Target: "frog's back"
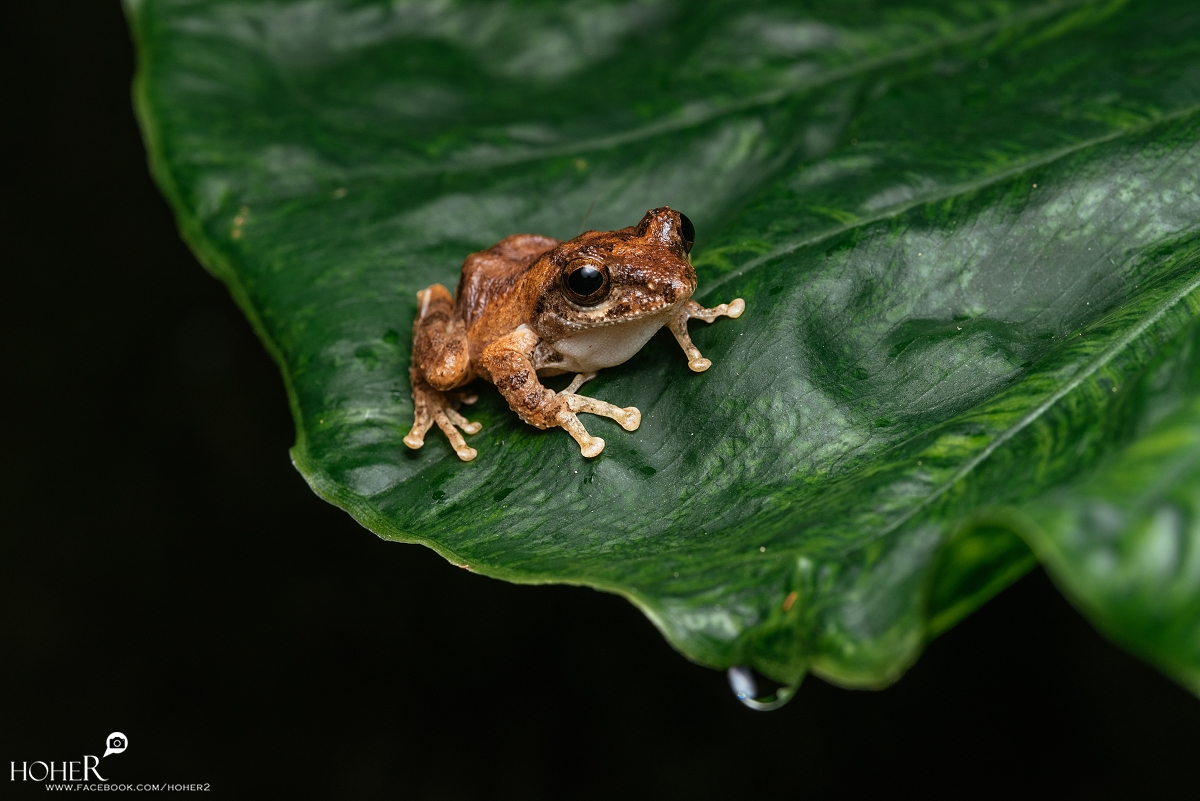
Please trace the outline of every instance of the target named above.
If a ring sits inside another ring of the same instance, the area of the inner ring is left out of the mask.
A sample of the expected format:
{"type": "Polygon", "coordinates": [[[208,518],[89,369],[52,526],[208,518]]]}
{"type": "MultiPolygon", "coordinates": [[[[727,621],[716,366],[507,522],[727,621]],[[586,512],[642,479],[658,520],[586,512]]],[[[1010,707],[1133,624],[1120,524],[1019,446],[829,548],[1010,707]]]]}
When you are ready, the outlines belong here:
{"type": "Polygon", "coordinates": [[[507,237],[486,250],[470,254],[464,262],[457,290],[456,305],[468,328],[478,319],[488,301],[506,293],[526,270],[543,254],[560,244],[560,240],[533,234],[516,234],[507,237]]]}

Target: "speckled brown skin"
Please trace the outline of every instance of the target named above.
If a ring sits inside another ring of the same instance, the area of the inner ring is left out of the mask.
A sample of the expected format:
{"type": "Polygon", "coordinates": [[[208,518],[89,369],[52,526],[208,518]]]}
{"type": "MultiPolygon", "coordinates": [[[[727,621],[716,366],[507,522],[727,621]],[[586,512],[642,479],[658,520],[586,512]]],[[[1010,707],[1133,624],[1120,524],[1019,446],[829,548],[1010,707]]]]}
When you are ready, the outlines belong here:
{"type": "Polygon", "coordinates": [[[513,235],[465,259],[455,299],[441,284],[419,291],[411,374],[417,421],[404,441],[412,448],[421,447],[425,432],[435,423],[445,432],[461,459],[470,460],[475,456],[455,427],[472,434],[479,429],[456,412],[460,399],[452,391],[479,377],[493,383],[524,422],[539,428],[564,427],[579,443],[585,456],[594,456],[603,449],[604,440],[589,436],[575,414],[582,411],[611,417],[628,430],[637,429],[641,413],[632,407],[623,409],[573,392],[599,369],[626,361],[659,327],[669,324],[696,371],[709,366],[688,338],[686,323],[689,317],[739,316],[742,301],[708,310],[689,300],[697,284],[688,256],[691,243],[684,240],[682,215],[666,207],[650,210],[637,226],[607,232],[589,231],[567,242],[530,234],[513,235]],[[565,274],[585,263],[607,274],[606,288],[601,298],[583,302],[567,288],[565,274]],[[571,387],[558,394],[544,387],[537,376],[579,372],[571,387]]]}

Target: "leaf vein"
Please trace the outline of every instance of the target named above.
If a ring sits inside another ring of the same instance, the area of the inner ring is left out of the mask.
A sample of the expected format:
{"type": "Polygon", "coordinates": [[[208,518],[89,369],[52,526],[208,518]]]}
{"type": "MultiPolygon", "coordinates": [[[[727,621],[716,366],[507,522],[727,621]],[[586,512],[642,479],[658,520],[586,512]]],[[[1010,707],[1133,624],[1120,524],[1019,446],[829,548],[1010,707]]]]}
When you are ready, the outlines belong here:
{"type": "Polygon", "coordinates": [[[708,284],[705,289],[696,294],[697,298],[706,297],[723,285],[760,267],[804,247],[810,246],[852,230],[897,217],[913,208],[948,199],[983,189],[1035,168],[1048,165],[1081,151],[1131,135],[1145,132],[1160,124],[1184,118],[1200,111],[1200,103],[1149,120],[1142,124],[1120,129],[1052,151],[1036,158],[1019,163],[991,175],[965,182],[950,185],[939,190],[930,192],[889,208],[869,217],[859,218],[852,222],[830,228],[795,241],[781,245],[747,262],[708,284]]]}

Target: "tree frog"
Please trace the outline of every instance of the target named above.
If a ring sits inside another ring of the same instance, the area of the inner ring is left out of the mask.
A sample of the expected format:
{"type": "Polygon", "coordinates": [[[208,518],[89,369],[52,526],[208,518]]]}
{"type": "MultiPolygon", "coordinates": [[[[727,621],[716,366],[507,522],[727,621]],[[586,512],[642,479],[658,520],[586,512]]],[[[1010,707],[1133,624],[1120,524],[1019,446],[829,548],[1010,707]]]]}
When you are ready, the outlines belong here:
{"type": "Polygon", "coordinates": [[[470,462],[477,454],[460,433],[477,434],[482,425],[467,420],[456,410],[478,399],[461,388],[479,377],[495,385],[521,420],[540,429],[561,426],[577,441],[585,458],[600,455],[606,441],[590,435],[577,416],[581,411],[611,418],[629,432],[638,429],[642,415],[636,407],[620,407],[576,392],[601,369],[621,364],[635,355],[660,327],[667,325],[688,357],[689,369],[701,373],[712,365],[692,343],[686,325],[692,317],[711,323],[720,316],[739,317],[746,306],[741,298],[708,309],[690,299],[698,282],[689,258],[696,232],[690,218],[668,207],[651,209],[637,225],[613,231],[588,231],[567,242],[532,234],[515,234],[465,259],[455,297],[439,283],[418,292],[410,375],[416,420],[404,441],[409,448],[421,448],[425,433],[435,424],[445,433],[460,459],[470,462]],[[558,393],[542,385],[538,377],[577,373],[568,386],[558,393]]]}

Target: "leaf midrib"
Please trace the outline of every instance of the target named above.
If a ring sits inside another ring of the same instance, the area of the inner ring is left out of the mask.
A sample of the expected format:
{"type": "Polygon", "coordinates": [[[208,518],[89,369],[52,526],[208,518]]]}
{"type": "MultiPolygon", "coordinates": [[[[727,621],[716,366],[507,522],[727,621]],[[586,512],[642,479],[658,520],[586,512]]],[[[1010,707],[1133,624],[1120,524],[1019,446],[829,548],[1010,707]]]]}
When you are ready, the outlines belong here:
{"type": "Polygon", "coordinates": [[[969,181],[949,185],[918,195],[904,202],[884,209],[873,215],[828,228],[811,235],[780,245],[709,282],[693,297],[704,298],[733,279],[738,278],[774,260],[800,249],[846,233],[853,230],[897,217],[914,208],[968,194],[984,189],[1033,169],[1045,166],[1088,148],[1108,143],[1127,135],[1134,135],[1146,132],[1158,125],[1184,118],[1200,111],[1200,103],[1146,120],[1138,125],[1119,129],[1054,150],[1037,157],[1019,162],[989,175],[969,181]]]}

